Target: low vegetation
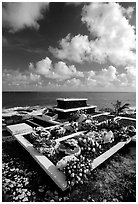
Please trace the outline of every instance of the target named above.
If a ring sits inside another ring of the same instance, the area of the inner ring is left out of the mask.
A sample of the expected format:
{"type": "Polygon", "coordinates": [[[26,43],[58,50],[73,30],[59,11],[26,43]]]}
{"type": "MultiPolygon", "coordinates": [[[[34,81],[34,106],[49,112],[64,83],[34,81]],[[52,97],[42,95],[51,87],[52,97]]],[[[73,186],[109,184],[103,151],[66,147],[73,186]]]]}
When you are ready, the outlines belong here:
{"type": "MultiPolygon", "coordinates": [[[[7,134],[3,134],[2,141],[2,183],[3,201],[20,202],[50,202],[48,201],[63,202],[67,201],[70,202],[102,202],[136,202],[136,144],[133,142],[131,142],[118,152],[109,159],[94,170],[88,176],[83,182],[76,182],[72,184],[69,179],[70,187],[64,192],[61,191],[32,158],[20,145],[11,135],[7,134]]],[[[122,120],[121,124],[117,123],[113,123],[109,115],[108,121],[101,123],[98,127],[97,124],[106,118],[96,118],[96,124],[93,120],[92,124],[87,125],[83,122],[80,123],[82,124],[79,130],[83,130],[97,127],[101,129],[105,128],[110,130],[120,126],[120,125],[127,126],[131,127],[123,130],[128,132],[131,134],[134,132],[135,128],[132,130],[131,126],[135,126],[135,121],[128,122],[128,120],[122,120]]],[[[73,130],[77,131],[78,126],[76,126],[77,122],[76,122],[83,113],[78,113],[72,117],[74,117],[72,123],[71,123],[73,130]]],[[[62,129],[56,129],[56,133],[55,131],[54,134],[57,138],[65,134],[62,127],[62,129]]],[[[84,142],[85,138],[84,138],[79,141],[80,143],[84,142]]],[[[67,166],[68,170],[71,171],[70,166],[67,166]]],[[[89,115],[87,119],[88,120],[92,119],[89,115]]],[[[41,131],[36,133],[41,136],[41,131]]],[[[80,164],[83,165],[83,157],[80,164]]],[[[84,170],[88,171],[84,164],[85,169],[84,170]]],[[[77,175],[81,173],[80,172],[76,172],[77,175]]],[[[33,137],[29,139],[33,141],[33,137]]],[[[88,157],[84,153],[84,157],[88,157]]],[[[84,149],[83,144],[81,148],[84,149]]],[[[45,134],[49,134],[47,131],[45,134]]],[[[52,135],[52,132],[49,133],[52,135]]],[[[88,164],[88,168],[90,167],[88,164]]],[[[62,147],[63,150],[63,144],[62,147]]]]}
{"type": "Polygon", "coordinates": [[[136,163],[135,144],[132,143],[128,145],[103,164],[93,171],[93,173],[89,179],[90,180],[84,184],[86,185],[81,184],[74,186],[75,187],[67,190],[68,191],[63,192],[59,189],[38,165],[20,145],[11,137],[4,137],[3,140],[3,172],[3,201],[24,201],[41,202],[56,201],[61,202],[67,201],[71,202],[78,201],[82,201],[97,202],[103,201],[136,202],[136,163]]]}

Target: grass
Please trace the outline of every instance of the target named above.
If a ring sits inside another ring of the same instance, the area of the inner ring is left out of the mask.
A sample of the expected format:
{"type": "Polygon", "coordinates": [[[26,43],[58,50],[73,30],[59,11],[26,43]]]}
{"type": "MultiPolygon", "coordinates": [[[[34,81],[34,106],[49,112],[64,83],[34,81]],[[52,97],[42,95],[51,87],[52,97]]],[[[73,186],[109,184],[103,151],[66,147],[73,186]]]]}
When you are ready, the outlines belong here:
{"type": "Polygon", "coordinates": [[[123,117],[127,117],[136,119],[136,113],[132,113],[134,114],[122,114],[119,116],[123,117]]]}
{"type": "MultiPolygon", "coordinates": [[[[121,202],[131,202],[136,201],[136,170],[135,153],[131,154],[131,147],[132,143],[122,150],[100,166],[94,171],[92,176],[87,185],[79,187],[80,188],[79,190],[80,194],[77,201],[82,201],[83,199],[88,200],[89,195],[91,195],[93,200],[97,202],[99,202],[105,200],[110,202],[111,201],[115,200],[121,202]]],[[[72,201],[76,201],[75,197],[70,200],[72,201]]]]}
{"type": "Polygon", "coordinates": [[[123,125],[124,127],[129,126],[134,126],[136,129],[136,121],[125,119],[121,118],[123,119],[121,119],[118,121],[120,125],[123,125]]]}
{"type": "Polygon", "coordinates": [[[94,201],[92,202],[108,201],[131,202],[136,201],[136,159],[135,144],[131,143],[126,146],[107,161],[94,170],[92,175],[88,182],[83,185],[75,186],[71,189],[64,192],[62,192],[44,172],[25,150],[24,150],[12,136],[4,136],[2,146],[3,150],[2,154],[3,164],[3,201],[24,201],[22,200],[35,202],[38,201],[42,202],[45,201],[67,201],[71,202],[78,201],[94,201]],[[19,182],[15,182],[15,186],[8,189],[6,186],[6,179],[10,179],[11,184],[7,184],[10,186],[15,180],[16,175],[22,186],[21,188],[17,186],[19,182]],[[26,193],[23,194],[23,189],[27,189],[26,193]],[[28,182],[27,184],[24,182],[25,178],[28,182]],[[20,188],[21,193],[18,192],[20,188]],[[20,198],[22,195],[23,199],[20,198]],[[13,169],[15,171],[10,171],[13,169]]]}
{"type": "MultiPolygon", "coordinates": [[[[71,188],[64,192],[61,191],[32,158],[20,145],[10,134],[5,131],[2,138],[2,154],[3,166],[2,170],[3,192],[3,201],[12,201],[10,202],[19,201],[46,202],[53,201],[57,201],[80,202],[84,201],[95,202],[107,201],[108,202],[112,201],[123,202],[136,202],[136,144],[132,142],[126,146],[121,150],[109,159],[94,170],[88,182],[83,185],[75,186],[71,188]]],[[[96,118],[101,121],[110,117],[111,116],[100,116],[96,118]]],[[[127,125],[128,125],[128,120],[122,119],[121,121],[127,125]]],[[[135,121],[130,121],[131,125],[135,125],[135,121]]]]}
{"type": "Polygon", "coordinates": [[[114,117],[115,116],[107,115],[99,115],[101,116],[96,116],[92,119],[99,121],[97,122],[101,122],[109,119],[113,119],[114,117]]]}

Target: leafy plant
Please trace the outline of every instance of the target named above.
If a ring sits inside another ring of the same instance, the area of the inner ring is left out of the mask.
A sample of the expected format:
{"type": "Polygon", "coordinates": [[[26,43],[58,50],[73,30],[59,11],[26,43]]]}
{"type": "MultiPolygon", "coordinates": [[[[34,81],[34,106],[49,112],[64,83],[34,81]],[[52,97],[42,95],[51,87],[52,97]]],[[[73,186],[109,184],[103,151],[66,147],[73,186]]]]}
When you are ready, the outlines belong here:
{"type": "Polygon", "coordinates": [[[117,99],[116,103],[112,103],[112,104],[114,107],[114,109],[115,115],[119,115],[120,111],[121,113],[126,107],[127,109],[130,104],[128,103],[124,103],[126,104],[122,105],[122,102],[118,100],[117,99]]]}
{"type": "Polygon", "coordinates": [[[80,110],[74,113],[72,113],[70,114],[71,118],[70,122],[73,121],[77,121],[82,114],[86,114],[86,111],[84,110],[80,110]]]}

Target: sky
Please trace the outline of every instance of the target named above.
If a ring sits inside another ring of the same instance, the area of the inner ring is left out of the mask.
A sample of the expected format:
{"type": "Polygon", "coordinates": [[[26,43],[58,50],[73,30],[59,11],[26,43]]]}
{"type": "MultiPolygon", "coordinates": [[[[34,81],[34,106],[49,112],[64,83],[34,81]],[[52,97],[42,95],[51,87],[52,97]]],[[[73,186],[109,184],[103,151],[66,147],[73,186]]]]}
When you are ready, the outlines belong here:
{"type": "Polygon", "coordinates": [[[62,2],[3,2],[2,5],[2,91],[112,91],[136,91],[136,2],[122,2],[117,3],[113,2],[79,2],[66,3],[62,2]]]}

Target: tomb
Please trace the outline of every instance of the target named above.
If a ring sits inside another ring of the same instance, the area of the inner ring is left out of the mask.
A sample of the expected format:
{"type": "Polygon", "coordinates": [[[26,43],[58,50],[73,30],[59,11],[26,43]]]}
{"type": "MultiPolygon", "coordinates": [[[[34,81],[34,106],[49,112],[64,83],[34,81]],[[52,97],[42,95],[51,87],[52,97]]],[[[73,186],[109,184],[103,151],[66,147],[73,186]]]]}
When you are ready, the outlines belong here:
{"type": "Polygon", "coordinates": [[[86,113],[91,114],[89,113],[94,113],[97,106],[92,105],[88,105],[87,102],[88,99],[84,98],[57,98],[57,106],[54,108],[58,115],[58,117],[59,119],[69,117],[71,113],[75,113],[77,111],[86,111],[86,113]]]}
{"type": "Polygon", "coordinates": [[[25,123],[19,123],[21,124],[10,125],[6,127],[7,131],[8,131],[13,135],[23,134],[21,135],[25,134],[28,134],[32,132],[33,132],[33,131],[32,127],[25,123]]]}

